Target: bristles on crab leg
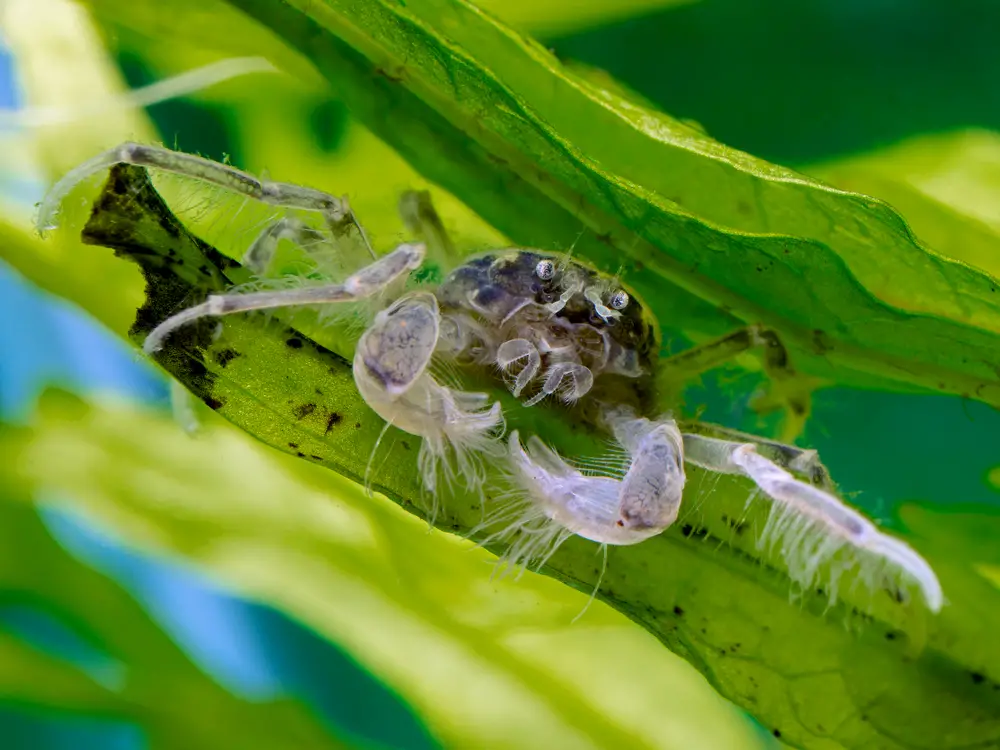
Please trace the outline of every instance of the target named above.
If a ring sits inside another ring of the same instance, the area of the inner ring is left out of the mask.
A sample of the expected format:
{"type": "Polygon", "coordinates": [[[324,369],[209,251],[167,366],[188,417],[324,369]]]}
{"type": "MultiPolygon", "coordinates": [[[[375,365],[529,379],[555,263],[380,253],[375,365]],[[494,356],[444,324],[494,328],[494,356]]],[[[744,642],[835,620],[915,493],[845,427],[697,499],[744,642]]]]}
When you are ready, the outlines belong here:
{"type": "Polygon", "coordinates": [[[324,217],[328,226],[337,234],[354,227],[374,259],[374,254],[367,236],[357,219],[346,198],[337,198],[327,193],[312,188],[261,179],[239,169],[201,157],[156,146],[127,142],[102,153],[71,170],[52,187],[41,202],[36,220],[36,229],[42,233],[57,226],[57,216],[62,203],[75,187],[91,176],[104,171],[118,163],[161,170],[215,185],[270,205],[285,208],[319,212],[324,217]]]}
{"type": "MultiPolygon", "coordinates": [[[[775,501],[760,541],[762,546],[778,546],[788,565],[789,575],[804,587],[812,585],[818,576],[820,567],[843,552],[845,567],[856,567],[862,578],[873,587],[886,577],[904,579],[918,587],[930,611],[939,612],[944,600],[940,583],[930,566],[917,552],[901,541],[882,533],[873,523],[829,492],[800,480],[758,452],[755,446],[696,435],[684,434],[685,461],[715,472],[743,475],[753,480],[764,494],[775,501]]],[[[830,597],[836,597],[836,581],[830,581],[830,597]]]]}
{"type": "Polygon", "coordinates": [[[384,256],[347,278],[343,283],[276,291],[210,295],[206,302],[184,310],[169,318],[152,330],[144,343],[144,351],[148,354],[158,351],[169,334],[181,326],[204,317],[224,315],[246,311],[359,300],[374,294],[404,274],[418,267],[424,258],[424,246],[420,244],[403,244],[390,253],[384,256]]]}

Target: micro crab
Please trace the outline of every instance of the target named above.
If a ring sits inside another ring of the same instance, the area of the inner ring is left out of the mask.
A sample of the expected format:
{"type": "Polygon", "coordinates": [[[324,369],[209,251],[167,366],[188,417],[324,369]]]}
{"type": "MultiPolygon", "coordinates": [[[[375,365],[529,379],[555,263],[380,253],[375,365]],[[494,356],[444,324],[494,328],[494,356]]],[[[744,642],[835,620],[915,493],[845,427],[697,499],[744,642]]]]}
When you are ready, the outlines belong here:
{"type": "MultiPolygon", "coordinates": [[[[509,487],[490,520],[501,527],[492,537],[509,543],[508,562],[541,564],[573,534],[604,545],[635,545],[661,533],[677,520],[686,480],[685,463],[718,474],[748,477],[773,506],[759,543],[780,547],[791,578],[804,587],[814,583],[823,564],[856,569],[867,578],[892,577],[916,586],[931,611],[941,608],[944,596],[933,570],[917,553],[841,501],[815,452],[714,426],[684,431],[660,406],[665,383],[718,366],[727,359],[753,348],[763,350],[765,369],[774,381],[794,380],[786,350],[776,332],[755,325],[674,356],[661,358],[658,326],[647,307],[615,277],[596,270],[565,253],[514,247],[458,258],[427,193],[406,193],[400,202],[403,219],[418,239],[377,256],[347,201],[311,188],[263,180],[230,166],[156,146],[125,143],[77,167],[55,185],[40,207],[39,229],[51,228],[62,201],[79,182],[118,163],[153,168],[213,184],[277,208],[318,213],[330,237],[354,232],[371,254],[371,261],[343,278],[278,289],[235,289],[180,311],[160,323],[146,338],[144,351],[154,353],[176,329],[199,319],[258,310],[373,302],[372,313],[354,349],[353,378],[364,401],[388,424],[422,439],[418,462],[425,490],[436,496],[441,483],[462,479],[469,489],[483,490],[486,463],[499,468],[509,487]],[[473,372],[503,383],[526,408],[551,399],[569,406],[613,444],[607,457],[586,464],[565,458],[534,434],[523,441],[517,429],[504,436],[504,410],[485,391],[464,389],[452,373],[473,372]],[[421,269],[430,252],[454,267],[437,283],[406,288],[406,280],[421,269]]],[[[317,231],[292,218],[281,218],[262,231],[245,253],[243,264],[264,275],[282,239],[305,247],[317,231]]],[[[807,410],[802,396],[792,396],[788,405],[798,415],[807,410]]]]}

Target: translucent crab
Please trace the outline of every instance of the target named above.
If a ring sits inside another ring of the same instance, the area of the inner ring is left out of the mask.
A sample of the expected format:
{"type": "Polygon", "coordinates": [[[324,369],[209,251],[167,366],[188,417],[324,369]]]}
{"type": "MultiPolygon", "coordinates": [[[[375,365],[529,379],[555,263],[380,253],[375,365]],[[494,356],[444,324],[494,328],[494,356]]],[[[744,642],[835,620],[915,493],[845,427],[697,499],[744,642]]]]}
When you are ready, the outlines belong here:
{"type": "MultiPolygon", "coordinates": [[[[426,193],[406,193],[400,202],[404,221],[420,241],[402,243],[388,253],[376,255],[346,199],[305,187],[262,180],[230,166],[160,147],[126,143],[79,166],[55,185],[40,207],[39,229],[53,227],[60,204],[77,183],[118,163],[162,170],[212,184],[279,208],[317,213],[331,238],[354,232],[371,254],[370,261],[338,280],[327,278],[280,288],[238,288],[209,298],[162,321],[145,339],[145,352],[154,353],[177,328],[205,317],[300,306],[334,306],[369,301],[371,313],[353,352],[353,376],[362,399],[388,424],[420,438],[419,464],[423,485],[433,497],[455,480],[494,498],[490,518],[500,529],[492,537],[509,543],[509,562],[542,563],[573,534],[606,545],[633,545],[660,534],[678,519],[686,480],[685,463],[714,473],[747,476],[773,504],[759,543],[780,548],[792,579],[804,587],[814,584],[822,565],[855,569],[865,578],[880,580],[890,577],[917,587],[930,611],[941,608],[944,596],[934,572],[922,557],[841,501],[815,452],[712,426],[685,433],[660,406],[666,383],[710,369],[749,349],[760,349],[771,380],[790,382],[794,373],[777,333],[756,325],[672,357],[661,357],[658,328],[648,309],[618,278],[599,272],[565,253],[512,247],[458,258],[426,193]],[[608,436],[608,456],[584,463],[562,456],[534,434],[523,441],[517,429],[506,434],[502,406],[485,392],[463,387],[462,373],[501,382],[528,408],[548,399],[572,408],[574,416],[608,436]],[[435,284],[407,285],[408,278],[420,272],[429,254],[453,269],[435,284]],[[498,473],[506,484],[503,492],[490,489],[498,473]]],[[[286,216],[266,227],[244,252],[243,264],[265,276],[281,240],[312,247],[317,230],[286,216]]],[[[805,396],[791,396],[787,407],[801,416],[808,408],[805,396]]]]}

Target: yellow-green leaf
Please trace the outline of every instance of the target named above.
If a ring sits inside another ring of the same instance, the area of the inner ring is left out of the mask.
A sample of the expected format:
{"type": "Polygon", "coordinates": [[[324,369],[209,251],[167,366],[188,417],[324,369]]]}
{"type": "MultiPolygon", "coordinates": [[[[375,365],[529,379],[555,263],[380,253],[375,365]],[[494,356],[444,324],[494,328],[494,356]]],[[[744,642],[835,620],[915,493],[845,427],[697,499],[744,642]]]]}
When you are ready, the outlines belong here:
{"type": "MultiPolygon", "coordinates": [[[[581,621],[572,623],[587,599],[550,579],[490,580],[489,554],[446,534],[428,534],[423,522],[338,475],[268,449],[223,424],[212,424],[192,441],[167,418],[123,405],[91,406],[63,393],[46,394],[32,429],[0,435],[0,481],[71,500],[71,505],[144,547],[187,557],[251,596],[276,605],[338,643],[409,702],[446,747],[551,748],[749,748],[757,746],[752,728],[689,665],[603,605],[595,604],[581,621]]],[[[262,708],[252,722],[224,721],[197,703],[205,694],[187,691],[165,667],[156,715],[185,717],[176,724],[207,716],[223,731],[245,728],[248,737],[275,714],[262,708]]],[[[117,610],[87,599],[94,589],[44,584],[47,568],[37,568],[28,586],[86,605],[92,626],[103,629],[109,648],[138,629],[133,616],[116,623],[117,610]]],[[[286,747],[302,734],[286,722],[269,725],[259,744],[221,741],[227,747],[286,747]]],[[[135,658],[173,662],[151,649],[135,658]]],[[[215,705],[225,697],[217,688],[209,696],[215,705]]],[[[176,648],[153,640],[161,650],[176,648]]]]}

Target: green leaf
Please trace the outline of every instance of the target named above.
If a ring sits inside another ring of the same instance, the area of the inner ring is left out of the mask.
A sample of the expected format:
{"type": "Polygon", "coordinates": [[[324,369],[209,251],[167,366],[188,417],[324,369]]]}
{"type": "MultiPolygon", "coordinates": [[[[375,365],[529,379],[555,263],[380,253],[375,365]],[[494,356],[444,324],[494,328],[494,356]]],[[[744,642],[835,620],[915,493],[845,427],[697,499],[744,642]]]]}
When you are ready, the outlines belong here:
{"type": "Polygon", "coordinates": [[[481,0],[476,4],[483,9],[493,13],[511,26],[538,36],[553,37],[559,35],[566,35],[604,24],[617,22],[632,17],[654,12],[674,6],[689,5],[698,0],[616,0],[612,3],[605,0],[548,0],[542,3],[531,0],[481,0]]]}
{"type": "Polygon", "coordinates": [[[811,166],[809,172],[843,189],[863,191],[887,201],[900,211],[917,235],[943,254],[1000,277],[1000,135],[991,131],[973,131],[916,137],[878,152],[811,166]]]}
{"type": "Polygon", "coordinates": [[[459,0],[408,3],[328,0],[277,5],[256,0],[237,0],[233,3],[268,26],[313,61],[354,113],[426,175],[459,195],[477,212],[517,242],[544,247],[568,247],[611,271],[624,263],[627,280],[654,309],[664,326],[681,319],[686,331],[718,333],[726,318],[706,311],[680,289],[741,319],[774,325],[796,348],[796,360],[805,371],[847,384],[872,384],[874,377],[999,403],[998,361],[983,353],[997,350],[1000,315],[996,280],[919,246],[899,216],[880,201],[834,189],[714,142],[702,133],[574,78],[545,50],[459,0]]]}
{"type": "MultiPolygon", "coordinates": [[[[90,406],[64,393],[45,394],[33,428],[0,436],[0,481],[63,499],[144,547],[187,557],[254,597],[274,604],[339,644],[408,700],[446,747],[756,748],[753,729],[689,666],[604,606],[595,604],[580,622],[572,622],[587,598],[549,579],[490,581],[487,553],[447,534],[428,534],[423,522],[338,475],[268,449],[224,424],[212,423],[194,441],[181,433],[169,419],[122,405],[90,406]]],[[[151,629],[121,597],[98,596],[111,585],[64,585],[51,567],[15,565],[15,549],[42,555],[55,544],[37,534],[24,536],[19,547],[3,547],[13,569],[31,578],[23,584],[60,602],[72,601],[111,649],[124,641],[130,665],[162,664],[143,702],[153,714],[133,713],[169,736],[169,727],[210,715],[210,726],[192,726],[189,730],[262,732],[260,744],[220,739],[216,747],[287,747],[303,734],[274,708],[260,705],[251,722],[224,712],[223,692],[187,690],[177,671],[186,664],[165,638],[141,635],[151,629]],[[201,699],[221,707],[217,714],[195,703],[201,699]]],[[[18,540],[24,528],[4,525],[6,539],[18,540]]],[[[184,747],[179,730],[170,746],[184,747]]]]}
{"type": "MultiPolygon", "coordinates": [[[[1000,694],[990,689],[972,690],[973,675],[996,674],[1000,668],[1000,645],[982,636],[985,630],[1000,626],[1000,611],[989,599],[989,584],[964,557],[927,555],[938,570],[952,605],[935,618],[902,601],[895,590],[868,592],[841,580],[842,600],[832,610],[823,591],[802,592],[800,600],[790,601],[779,553],[759,549],[748,529],[761,528],[768,503],[745,504],[753,488],[729,476],[709,483],[692,468],[681,520],[665,533],[638,546],[612,549],[598,595],[693,663],[726,696],[744,706],[796,747],[822,747],[825,741],[849,748],[957,747],[1000,739],[1000,694]]],[[[201,329],[196,326],[176,332],[158,360],[214,410],[273,447],[357,479],[374,459],[373,486],[418,513],[422,501],[414,440],[403,435],[376,453],[382,425],[356,393],[348,361],[283,325],[263,325],[259,319],[229,318],[201,329]]],[[[136,324],[138,338],[182,301],[225,286],[224,274],[238,274],[233,263],[188,235],[157,200],[140,170],[116,166],[85,233],[88,241],[108,244],[142,264],[151,295],[136,324]]],[[[595,545],[575,537],[552,557],[544,571],[585,591],[593,590],[602,572],[595,545]]],[[[563,416],[539,406],[527,412],[528,427],[561,441],[572,441],[573,455],[598,455],[601,439],[576,430],[563,416]]],[[[461,496],[448,500],[440,525],[466,534],[482,519],[478,498],[461,496]]],[[[963,539],[951,531],[959,518],[941,513],[911,537],[926,554],[931,532],[938,541],[963,539]]],[[[974,520],[983,530],[1000,528],[998,516],[980,514],[974,520]]],[[[913,509],[903,508],[904,524],[913,509]]]]}

